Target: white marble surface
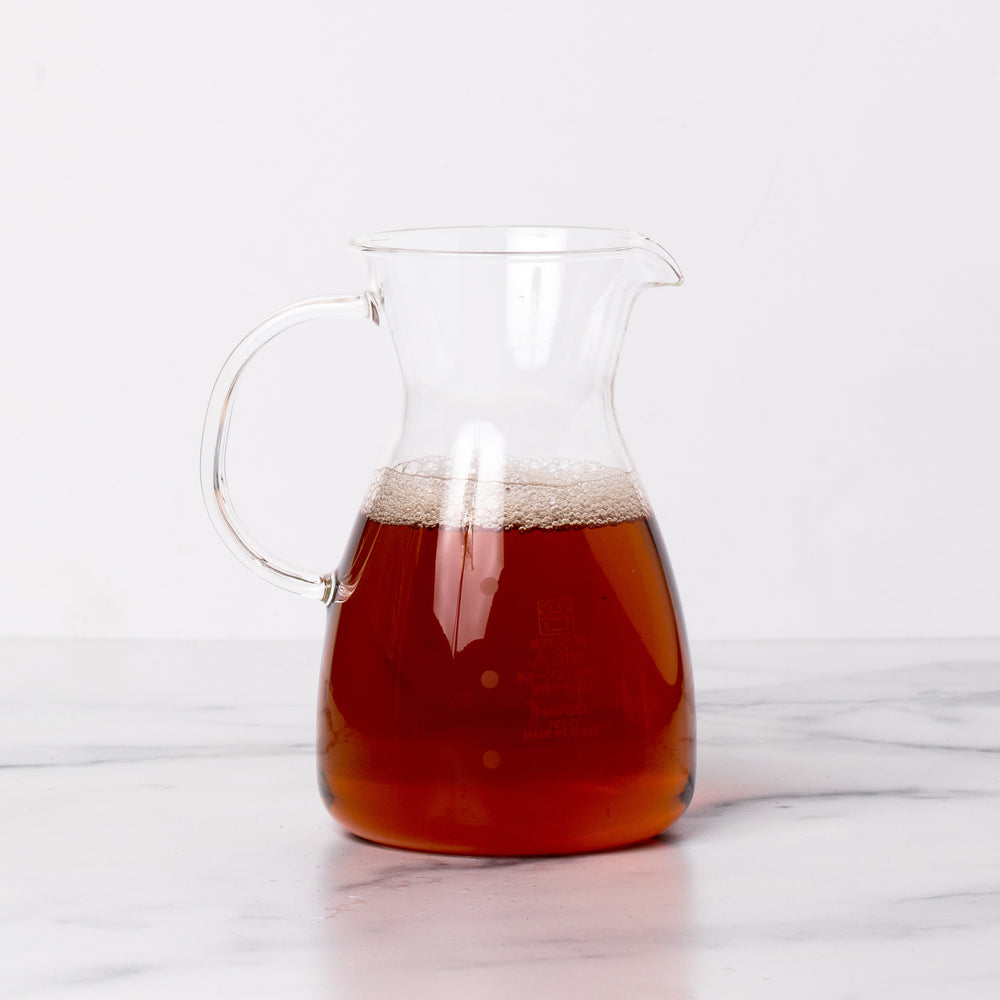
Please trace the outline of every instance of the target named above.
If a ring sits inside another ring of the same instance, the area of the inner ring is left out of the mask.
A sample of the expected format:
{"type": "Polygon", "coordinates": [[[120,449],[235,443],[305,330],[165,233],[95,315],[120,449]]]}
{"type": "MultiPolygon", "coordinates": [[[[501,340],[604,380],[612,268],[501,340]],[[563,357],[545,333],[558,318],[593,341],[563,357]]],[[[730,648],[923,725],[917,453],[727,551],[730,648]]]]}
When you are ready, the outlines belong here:
{"type": "Polygon", "coordinates": [[[637,848],[605,854],[553,859],[490,860],[415,854],[373,846],[341,833],[323,811],[316,792],[312,737],[319,644],[2,640],[0,661],[0,998],[402,998],[448,1000],[710,998],[996,998],[1000,983],[1000,641],[706,645],[694,648],[700,744],[698,782],[692,807],[670,834],[637,848]]]}

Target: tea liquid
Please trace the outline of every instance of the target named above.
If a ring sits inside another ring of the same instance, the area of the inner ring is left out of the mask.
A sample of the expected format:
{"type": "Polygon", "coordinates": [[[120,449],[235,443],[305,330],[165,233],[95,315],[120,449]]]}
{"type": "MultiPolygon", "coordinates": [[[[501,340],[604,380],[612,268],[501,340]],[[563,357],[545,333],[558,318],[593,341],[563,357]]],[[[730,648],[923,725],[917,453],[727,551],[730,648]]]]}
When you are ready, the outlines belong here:
{"type": "Polygon", "coordinates": [[[521,855],[587,851],[630,843],[660,833],[683,813],[693,789],[694,720],[686,641],[662,542],[637,488],[624,472],[594,477],[585,484],[459,483],[385,472],[360,517],[335,601],[330,607],[320,696],[319,785],[332,814],[348,829],[371,840],[402,847],[469,854],[521,855]],[[447,509],[447,489],[466,491],[462,507],[481,516],[463,528],[422,521],[447,509]]]}

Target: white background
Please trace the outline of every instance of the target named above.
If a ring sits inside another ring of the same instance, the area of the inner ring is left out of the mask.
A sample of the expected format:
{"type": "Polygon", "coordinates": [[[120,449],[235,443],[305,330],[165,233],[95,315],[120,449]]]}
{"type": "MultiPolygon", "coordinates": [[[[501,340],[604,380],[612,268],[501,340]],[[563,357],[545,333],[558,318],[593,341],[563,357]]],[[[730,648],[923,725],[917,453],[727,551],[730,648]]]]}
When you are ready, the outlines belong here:
{"type": "MultiPolygon", "coordinates": [[[[689,278],[684,288],[649,292],[637,304],[619,371],[618,405],[623,431],[663,526],[693,638],[981,636],[1000,633],[1000,474],[997,461],[1000,249],[1000,8],[993,2],[738,3],[602,2],[174,2],[6,0],[0,21],[0,486],[0,634],[319,638],[322,609],[267,587],[240,567],[212,533],[196,481],[203,406],[222,360],[249,327],[293,299],[362,289],[366,277],[346,238],[379,229],[427,225],[549,223],[637,228],[669,247],[689,278]]],[[[262,355],[234,424],[234,493],[255,532],[287,556],[327,570],[337,559],[369,475],[389,451],[400,383],[382,330],[361,325],[292,334],[262,355]]]]}

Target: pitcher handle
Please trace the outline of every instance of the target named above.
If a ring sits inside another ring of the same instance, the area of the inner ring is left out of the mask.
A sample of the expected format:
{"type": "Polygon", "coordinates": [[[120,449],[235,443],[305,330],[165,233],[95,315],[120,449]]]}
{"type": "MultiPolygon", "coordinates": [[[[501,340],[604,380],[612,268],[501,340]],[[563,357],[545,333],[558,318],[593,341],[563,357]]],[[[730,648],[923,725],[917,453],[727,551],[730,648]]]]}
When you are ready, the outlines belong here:
{"type": "Polygon", "coordinates": [[[369,292],[357,296],[318,298],[297,303],[279,311],[259,325],[238,344],[219,373],[208,404],[203,434],[200,465],[202,490],[210,520],[225,544],[241,563],[267,582],[298,595],[318,599],[328,605],[336,589],[333,573],[319,573],[292,566],[273,556],[252,538],[236,514],[229,495],[226,473],[226,456],[231,412],[239,377],[255,354],[277,335],[304,322],[321,319],[371,319],[378,324],[378,311],[369,292]]]}

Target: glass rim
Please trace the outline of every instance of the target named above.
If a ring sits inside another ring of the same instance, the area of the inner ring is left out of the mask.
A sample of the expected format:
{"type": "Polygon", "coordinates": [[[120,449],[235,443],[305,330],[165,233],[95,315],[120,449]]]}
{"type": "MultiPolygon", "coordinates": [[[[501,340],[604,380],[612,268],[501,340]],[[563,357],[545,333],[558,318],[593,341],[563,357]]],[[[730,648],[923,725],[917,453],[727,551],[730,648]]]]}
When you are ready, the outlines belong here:
{"type": "Polygon", "coordinates": [[[349,246],[365,253],[451,255],[465,256],[534,257],[570,254],[606,254],[636,249],[649,244],[648,238],[635,231],[604,227],[516,225],[512,226],[468,226],[413,228],[383,231],[349,239],[349,246]]]}

